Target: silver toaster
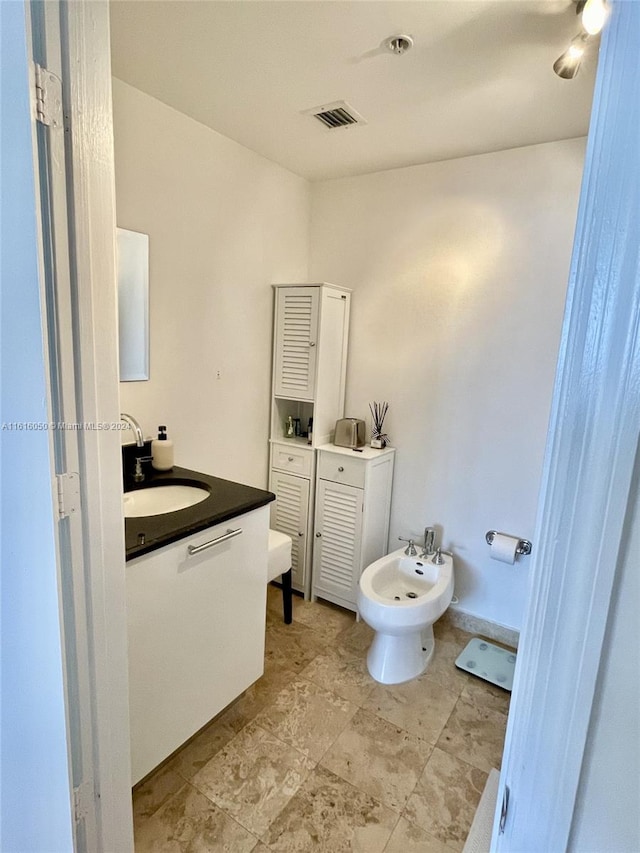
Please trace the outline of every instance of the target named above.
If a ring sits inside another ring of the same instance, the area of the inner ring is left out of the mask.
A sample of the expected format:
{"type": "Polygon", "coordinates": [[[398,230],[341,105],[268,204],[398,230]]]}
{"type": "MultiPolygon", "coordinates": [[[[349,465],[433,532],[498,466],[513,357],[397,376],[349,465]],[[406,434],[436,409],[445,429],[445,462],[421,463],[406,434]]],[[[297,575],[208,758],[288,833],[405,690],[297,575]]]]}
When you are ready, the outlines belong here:
{"type": "Polygon", "coordinates": [[[343,447],[356,448],[365,446],[365,421],[360,419],[352,418],[343,418],[336,422],[334,441],[334,445],[343,447]]]}

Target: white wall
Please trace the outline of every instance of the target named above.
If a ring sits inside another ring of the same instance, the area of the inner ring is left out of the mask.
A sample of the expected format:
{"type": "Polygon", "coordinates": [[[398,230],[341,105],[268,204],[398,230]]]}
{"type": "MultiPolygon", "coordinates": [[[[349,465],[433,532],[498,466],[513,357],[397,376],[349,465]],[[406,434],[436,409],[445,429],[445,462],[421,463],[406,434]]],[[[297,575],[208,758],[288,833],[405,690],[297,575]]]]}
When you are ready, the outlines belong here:
{"type": "Polygon", "coordinates": [[[154,434],[158,424],[166,424],[175,444],[175,463],[219,476],[265,487],[267,482],[267,450],[271,373],[272,282],[307,280],[309,213],[309,186],[306,181],[120,81],[114,79],[114,116],[117,225],[150,234],[151,378],[148,382],[121,383],[121,407],[139,419],[146,434],[154,434]]]}
{"type": "Polygon", "coordinates": [[[312,188],[311,278],[344,284],[354,289],[347,383],[347,416],[367,417],[369,400],[390,401],[387,430],[398,451],[392,504],[391,545],[398,535],[421,535],[426,524],[442,525],[444,546],[456,554],[456,590],[462,610],[509,627],[520,628],[529,568],[525,557],[512,566],[490,560],[484,533],[492,529],[532,538],[584,153],[584,140],[578,139],[314,184],[312,188]]]}
{"type": "Polygon", "coordinates": [[[328,280],[354,288],[347,388],[347,415],[366,417],[370,400],[389,400],[388,432],[398,448],[391,535],[420,535],[426,523],[442,525],[444,546],[456,550],[457,590],[463,611],[519,629],[526,591],[527,559],[511,567],[489,559],[484,533],[494,528],[528,538],[532,536],[584,151],[584,140],[572,140],[312,185],[124,83],[113,80],[118,225],[150,234],[151,328],[151,380],[121,384],[121,406],[140,420],[147,435],[164,422],[176,444],[176,463],[257,485],[266,485],[271,356],[271,281],[328,280]]]}
{"type": "MultiPolygon", "coordinates": [[[[0,849],[9,853],[48,852],[59,853],[73,848],[61,638],[51,474],[48,431],[0,430],[1,479],[1,656],[0,849]]],[[[2,311],[1,322],[1,422],[48,422],[38,263],[39,237],[37,230],[24,3],[0,3],[2,105],[0,190],[2,311]]]]}

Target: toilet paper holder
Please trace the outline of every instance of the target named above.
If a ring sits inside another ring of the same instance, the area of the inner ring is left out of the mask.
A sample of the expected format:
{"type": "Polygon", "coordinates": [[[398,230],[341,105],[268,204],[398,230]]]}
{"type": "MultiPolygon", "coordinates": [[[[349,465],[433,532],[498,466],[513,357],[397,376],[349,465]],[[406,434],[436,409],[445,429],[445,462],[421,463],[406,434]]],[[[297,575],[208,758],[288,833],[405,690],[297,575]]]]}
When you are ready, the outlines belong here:
{"type": "MultiPolygon", "coordinates": [[[[530,555],[532,550],[532,544],[529,540],[523,539],[519,539],[516,549],[516,553],[525,556],[530,555]]],[[[491,530],[486,533],[486,541],[488,545],[492,545],[494,537],[498,534],[499,531],[491,530]]]]}

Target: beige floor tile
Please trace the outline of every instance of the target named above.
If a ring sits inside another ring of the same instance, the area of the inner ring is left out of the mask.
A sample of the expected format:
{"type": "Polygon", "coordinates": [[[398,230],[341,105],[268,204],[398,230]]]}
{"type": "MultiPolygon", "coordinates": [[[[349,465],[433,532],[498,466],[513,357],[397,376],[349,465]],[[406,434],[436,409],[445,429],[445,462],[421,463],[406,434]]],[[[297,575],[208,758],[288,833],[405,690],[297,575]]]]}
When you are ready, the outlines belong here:
{"type": "MultiPolygon", "coordinates": [[[[267,622],[283,622],[283,599],[282,590],[269,584],[267,586],[267,622]]],[[[293,601],[294,607],[298,598],[293,595],[293,601]]]]}
{"type": "Polygon", "coordinates": [[[319,600],[315,602],[301,600],[294,610],[294,620],[310,628],[326,642],[331,642],[342,632],[355,623],[355,613],[325,601],[319,600]]]}
{"type": "Polygon", "coordinates": [[[464,844],[487,778],[486,773],[437,748],[435,748],[413,793],[409,799],[403,814],[408,820],[439,840],[460,850],[464,844]]]}
{"type": "Polygon", "coordinates": [[[487,708],[507,714],[509,709],[511,693],[499,687],[472,675],[469,675],[465,686],[460,695],[460,699],[479,708],[487,708]]]}
{"type": "MultiPolygon", "coordinates": [[[[459,694],[465,686],[470,676],[455,666],[455,661],[462,651],[470,638],[469,634],[464,636],[460,642],[449,638],[451,632],[447,632],[444,638],[435,637],[434,655],[425,674],[430,678],[449,690],[459,694]]],[[[452,631],[458,631],[454,627],[452,631]]]]}
{"type": "MultiPolygon", "coordinates": [[[[281,589],[270,584],[267,584],[267,625],[272,624],[283,624],[284,611],[283,608],[283,595],[281,589]]],[[[292,612],[295,619],[298,609],[305,604],[304,597],[293,592],[292,597],[292,612]]]]}
{"type": "Polygon", "coordinates": [[[405,818],[400,818],[383,853],[451,853],[452,848],[448,846],[416,825],[412,824],[405,818]]]}
{"type": "Polygon", "coordinates": [[[262,728],[250,723],[194,776],[192,784],[240,824],[257,836],[262,835],[289,800],[296,792],[314,765],[301,753],[278,740],[262,728]]]}
{"type": "Polygon", "coordinates": [[[487,707],[483,708],[460,699],[457,703],[438,741],[438,746],[447,752],[486,772],[493,768],[500,769],[507,718],[505,714],[487,707]]]}
{"type": "Polygon", "coordinates": [[[432,744],[436,743],[458,699],[458,694],[442,686],[425,675],[417,679],[398,685],[388,685],[376,684],[363,704],[365,709],[432,744]]]}
{"type": "Polygon", "coordinates": [[[251,721],[270,703],[274,700],[278,693],[296,678],[295,673],[266,660],[264,675],[243,693],[241,697],[230,707],[226,713],[238,730],[251,721]]]}
{"type": "Polygon", "coordinates": [[[467,643],[472,639],[474,635],[463,630],[452,623],[449,618],[447,611],[441,618],[434,623],[434,635],[436,639],[456,644],[462,650],[467,643]]]}
{"type": "Polygon", "coordinates": [[[368,795],[358,790],[326,769],[318,767],[308,778],[304,784],[283,810],[263,837],[270,850],[279,853],[293,853],[297,851],[316,851],[324,853],[342,853],[348,851],[357,851],[361,853],[382,853],[398,819],[398,815],[368,795]]]}
{"type": "Polygon", "coordinates": [[[336,639],[336,643],[347,652],[357,656],[361,656],[366,660],[366,654],[373,640],[374,632],[369,625],[362,620],[359,622],[355,622],[338,635],[336,639]]]}
{"type": "Polygon", "coordinates": [[[510,694],[455,668],[454,662],[471,636],[442,618],[435,626],[435,656],[426,674],[404,685],[384,686],[373,681],[366,670],[366,655],[375,633],[348,612],[322,602],[310,603],[294,595],[294,624],[283,625],[281,590],[268,586],[265,675],[161,769],[133,792],[137,851],[208,853],[211,849],[234,853],[280,851],[359,851],[363,853],[444,853],[461,850],[490,767],[499,767],[510,694]]]}
{"type": "Polygon", "coordinates": [[[321,760],[321,765],[394,810],[401,811],[422,773],[432,749],[431,745],[419,738],[364,710],[358,710],[345,729],[321,760]]]}
{"type": "Polygon", "coordinates": [[[355,655],[339,645],[335,645],[323,654],[319,655],[302,671],[301,676],[325,688],[333,691],[343,698],[358,705],[363,703],[376,683],[367,672],[365,654],[355,655]]]}
{"type": "Polygon", "coordinates": [[[280,692],[272,703],[265,708],[256,718],[256,723],[269,731],[278,738],[301,752],[309,758],[315,761],[319,760],[345,727],[356,711],[356,705],[321,687],[299,676],[280,692]]]}
{"type": "Polygon", "coordinates": [[[176,772],[172,766],[165,765],[132,791],[134,825],[147,818],[153,814],[184,785],[185,779],[176,772]]]}
{"type": "Polygon", "coordinates": [[[291,625],[286,625],[281,622],[272,623],[266,628],[265,645],[265,660],[297,673],[301,672],[316,656],[325,650],[325,644],[308,627],[294,621],[291,625]]]}
{"type": "Polygon", "coordinates": [[[181,775],[187,782],[223,747],[236,736],[244,724],[229,712],[233,709],[228,709],[205,728],[176,753],[167,766],[181,775]]]}
{"type": "Polygon", "coordinates": [[[214,850],[220,853],[249,853],[255,848],[256,838],[217,807],[208,799],[186,782],[155,814],[136,827],[135,842],[135,853],[182,853],[186,851],[193,853],[207,853],[214,850]]]}

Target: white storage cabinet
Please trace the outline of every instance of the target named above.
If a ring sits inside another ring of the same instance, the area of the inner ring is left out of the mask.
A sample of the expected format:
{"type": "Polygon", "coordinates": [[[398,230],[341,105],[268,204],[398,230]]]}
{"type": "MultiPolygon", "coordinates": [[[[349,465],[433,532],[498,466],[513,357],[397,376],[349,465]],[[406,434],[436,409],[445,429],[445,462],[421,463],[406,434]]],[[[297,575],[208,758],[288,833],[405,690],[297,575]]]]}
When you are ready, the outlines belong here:
{"type": "Polygon", "coordinates": [[[311,585],[313,503],[315,492],[315,447],[332,440],[336,420],[344,415],[345,381],[351,292],[345,288],[325,283],[275,285],[274,323],[273,385],[270,438],[271,443],[269,488],[277,495],[271,510],[271,527],[292,536],[292,585],[309,597],[311,585]],[[313,417],[313,440],[310,446],[306,437],[286,438],[285,425],[289,416],[300,419],[302,428],[305,432],[309,419],[313,417]]]}
{"type": "Polygon", "coordinates": [[[395,449],[376,450],[367,446],[359,452],[330,445],[318,449],[317,484],[315,510],[312,597],[325,599],[352,610],[357,610],[358,580],[365,567],[387,553],[392,485],[395,449]]]}
{"type": "Polygon", "coordinates": [[[260,677],[263,672],[269,515],[269,507],[265,506],[204,530],[127,563],[127,587],[132,785],[138,782],[260,677]],[[189,547],[215,543],[196,554],[190,555],[189,547]]]}

